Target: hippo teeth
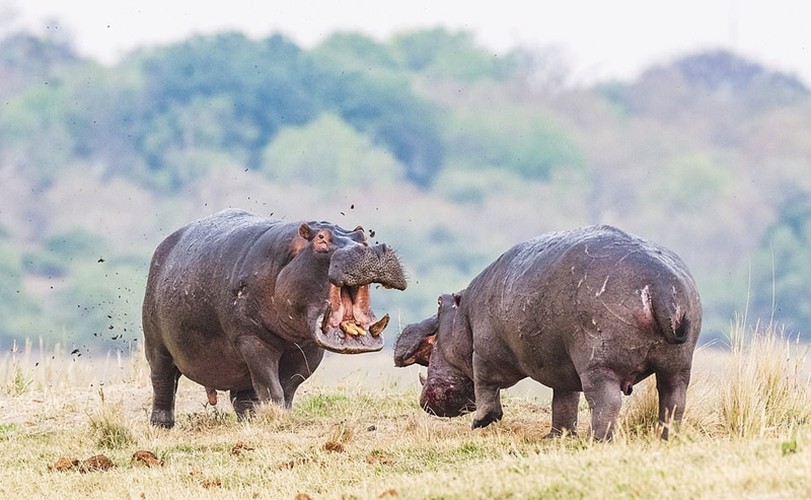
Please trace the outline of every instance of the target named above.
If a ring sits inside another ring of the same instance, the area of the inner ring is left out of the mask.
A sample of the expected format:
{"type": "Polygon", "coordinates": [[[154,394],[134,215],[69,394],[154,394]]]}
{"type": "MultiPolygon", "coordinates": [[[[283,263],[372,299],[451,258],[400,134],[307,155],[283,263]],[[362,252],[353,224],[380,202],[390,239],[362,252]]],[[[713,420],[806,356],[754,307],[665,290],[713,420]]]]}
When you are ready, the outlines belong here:
{"type": "Polygon", "coordinates": [[[352,321],[344,321],[339,324],[341,330],[345,333],[354,336],[359,336],[366,335],[366,332],[363,328],[352,321]]]}
{"type": "Polygon", "coordinates": [[[387,326],[390,318],[388,314],[385,314],[380,320],[373,324],[369,327],[369,331],[374,337],[379,336],[382,332],[387,326]]]}

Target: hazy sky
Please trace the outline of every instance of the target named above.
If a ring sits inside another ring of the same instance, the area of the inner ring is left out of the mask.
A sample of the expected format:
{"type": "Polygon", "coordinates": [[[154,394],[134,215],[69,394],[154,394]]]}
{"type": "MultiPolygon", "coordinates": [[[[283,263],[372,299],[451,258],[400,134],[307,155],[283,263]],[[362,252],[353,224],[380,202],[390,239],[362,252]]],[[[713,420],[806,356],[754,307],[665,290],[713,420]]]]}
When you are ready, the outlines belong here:
{"type": "Polygon", "coordinates": [[[194,34],[237,29],[257,38],[280,32],[307,48],[335,31],[357,31],[382,39],[397,31],[438,26],[472,31],[481,44],[498,52],[518,45],[543,48],[553,46],[561,50],[577,82],[611,77],[630,78],[646,67],[692,51],[709,48],[727,48],[779,70],[795,74],[811,86],[811,30],[808,26],[811,3],[801,0],[683,0],[666,2],[650,0],[584,0],[562,1],[504,0],[493,2],[433,1],[283,0],[210,2],[161,0],[116,1],[82,0],[6,0],[0,10],[0,27],[25,26],[40,32],[58,30],[69,35],[80,52],[111,63],[137,46],[173,42],[194,34]]]}

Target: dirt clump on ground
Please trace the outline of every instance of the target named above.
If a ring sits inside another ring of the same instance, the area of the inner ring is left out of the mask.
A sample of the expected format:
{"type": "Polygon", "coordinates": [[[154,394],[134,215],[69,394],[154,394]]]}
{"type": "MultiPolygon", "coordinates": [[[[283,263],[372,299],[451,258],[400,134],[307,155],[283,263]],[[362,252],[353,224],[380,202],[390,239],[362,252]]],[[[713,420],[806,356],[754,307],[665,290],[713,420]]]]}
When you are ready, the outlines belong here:
{"type": "Polygon", "coordinates": [[[137,450],[132,456],[131,461],[131,465],[136,466],[143,466],[152,467],[159,466],[163,465],[163,461],[156,456],[153,452],[145,450],[137,450]]]}
{"type": "Polygon", "coordinates": [[[52,465],[48,465],[48,470],[54,472],[62,472],[66,471],[71,470],[78,467],[80,463],[78,459],[72,458],[61,457],[52,465]]]}
{"type": "Polygon", "coordinates": [[[83,473],[97,471],[105,471],[115,467],[115,466],[111,459],[104,455],[100,454],[101,455],[95,455],[83,461],[79,467],[79,471],[83,473]]]}

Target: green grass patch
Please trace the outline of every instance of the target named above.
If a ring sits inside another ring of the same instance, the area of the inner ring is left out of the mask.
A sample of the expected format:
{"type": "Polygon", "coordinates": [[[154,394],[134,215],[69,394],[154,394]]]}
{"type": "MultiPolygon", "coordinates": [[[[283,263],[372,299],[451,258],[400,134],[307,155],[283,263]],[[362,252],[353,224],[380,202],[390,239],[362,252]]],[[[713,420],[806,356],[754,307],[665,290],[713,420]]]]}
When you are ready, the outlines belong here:
{"type": "Polygon", "coordinates": [[[13,367],[12,374],[5,386],[5,391],[8,395],[15,396],[19,396],[28,392],[32,383],[32,379],[24,374],[22,367],[16,364],[13,367]]]}
{"type": "Polygon", "coordinates": [[[294,406],[294,414],[310,418],[325,417],[339,413],[344,413],[349,408],[350,402],[349,398],[343,394],[319,394],[321,393],[307,396],[296,402],[294,406]]]}
{"type": "Polygon", "coordinates": [[[233,412],[220,409],[216,407],[207,406],[204,411],[184,414],[176,416],[176,426],[183,430],[193,432],[198,432],[206,430],[212,430],[224,427],[233,426],[237,424],[236,416],[233,412]]]}
{"type": "Polygon", "coordinates": [[[9,435],[18,427],[14,424],[0,424],[0,440],[8,439],[9,435]]]}

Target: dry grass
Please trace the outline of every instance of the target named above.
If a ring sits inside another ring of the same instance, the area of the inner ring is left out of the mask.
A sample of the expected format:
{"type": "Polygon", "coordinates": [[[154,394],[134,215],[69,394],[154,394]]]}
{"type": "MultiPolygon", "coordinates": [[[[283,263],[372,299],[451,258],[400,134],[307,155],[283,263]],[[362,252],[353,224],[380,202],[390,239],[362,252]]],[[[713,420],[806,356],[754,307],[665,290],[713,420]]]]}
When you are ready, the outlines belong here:
{"type": "Polygon", "coordinates": [[[238,423],[226,402],[216,409],[207,405],[204,389],[187,381],[180,383],[177,427],[169,431],[151,428],[146,422],[151,395],[143,356],[78,359],[58,353],[36,354],[28,347],[0,362],[0,451],[0,497],[183,498],[206,496],[231,498],[314,498],[584,498],[733,498],[746,497],[797,498],[811,492],[811,417],[806,349],[784,338],[774,327],[748,331],[736,324],[728,352],[705,349],[698,352],[684,425],[668,443],[656,438],[656,400],[654,383],[640,384],[625,402],[621,430],[615,442],[601,445],[580,437],[545,440],[550,424],[548,391],[523,388],[505,394],[505,420],[482,430],[470,431],[470,416],[453,419],[432,418],[417,407],[416,370],[395,370],[388,355],[329,356],[298,396],[291,413],[267,406],[248,422],[238,423]],[[82,464],[99,462],[98,454],[109,457],[112,467],[103,471],[82,464]],[[59,459],[66,470],[55,471],[59,459]]]}

